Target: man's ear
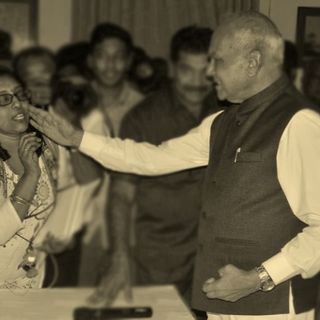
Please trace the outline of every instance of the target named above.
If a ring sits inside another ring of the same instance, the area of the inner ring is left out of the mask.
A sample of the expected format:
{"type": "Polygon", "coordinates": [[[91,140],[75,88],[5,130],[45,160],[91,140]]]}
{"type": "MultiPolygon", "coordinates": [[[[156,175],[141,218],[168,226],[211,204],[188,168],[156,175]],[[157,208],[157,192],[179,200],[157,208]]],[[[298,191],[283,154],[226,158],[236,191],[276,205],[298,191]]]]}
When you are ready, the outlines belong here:
{"type": "Polygon", "coordinates": [[[250,52],[248,58],[248,73],[249,77],[252,77],[256,75],[260,69],[262,64],[262,56],[260,51],[258,50],[254,50],[250,52]]]}

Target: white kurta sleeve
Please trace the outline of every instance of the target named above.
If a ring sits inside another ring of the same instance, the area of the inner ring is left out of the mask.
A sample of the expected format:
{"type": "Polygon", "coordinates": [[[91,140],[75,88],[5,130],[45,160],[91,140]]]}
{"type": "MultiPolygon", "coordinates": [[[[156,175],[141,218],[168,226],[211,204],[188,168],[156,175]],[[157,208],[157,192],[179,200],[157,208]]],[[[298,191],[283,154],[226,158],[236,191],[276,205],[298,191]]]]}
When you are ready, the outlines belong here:
{"type": "Polygon", "coordinates": [[[83,137],[80,147],[80,151],[90,156],[108,168],[116,171],[140,174],[145,175],[160,175],[197,167],[205,166],[208,164],[209,152],[210,128],[214,119],[220,112],[206,118],[199,126],[193,129],[183,136],[165,142],[158,146],[147,143],[138,143],[128,139],[124,140],[100,136],[86,132],[83,137]]]}
{"type": "Polygon", "coordinates": [[[297,274],[301,274],[305,279],[313,276],[320,271],[320,198],[319,194],[320,186],[320,169],[319,165],[320,153],[320,115],[312,110],[305,109],[298,112],[290,121],[281,138],[278,150],[277,159],[278,179],[293,212],[297,218],[307,224],[303,231],[286,244],[282,249],[280,253],[266,261],[264,265],[275,283],[279,283],[288,279],[297,274]]]}

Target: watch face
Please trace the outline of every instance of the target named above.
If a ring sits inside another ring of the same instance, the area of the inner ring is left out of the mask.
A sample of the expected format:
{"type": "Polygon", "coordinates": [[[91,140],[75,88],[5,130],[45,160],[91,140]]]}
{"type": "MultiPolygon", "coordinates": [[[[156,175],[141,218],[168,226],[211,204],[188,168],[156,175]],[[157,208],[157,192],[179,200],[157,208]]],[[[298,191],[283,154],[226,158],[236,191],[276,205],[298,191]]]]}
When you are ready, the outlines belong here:
{"type": "Polygon", "coordinates": [[[262,285],[262,291],[268,291],[272,290],[275,286],[276,285],[272,282],[274,281],[268,280],[270,281],[265,281],[262,285]]]}

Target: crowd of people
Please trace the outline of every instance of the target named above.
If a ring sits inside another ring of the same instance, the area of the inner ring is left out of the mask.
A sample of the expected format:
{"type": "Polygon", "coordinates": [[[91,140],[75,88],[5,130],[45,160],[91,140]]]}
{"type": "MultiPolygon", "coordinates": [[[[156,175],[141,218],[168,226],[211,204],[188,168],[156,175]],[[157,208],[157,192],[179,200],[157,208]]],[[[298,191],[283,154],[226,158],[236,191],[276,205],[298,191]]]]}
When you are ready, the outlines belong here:
{"type": "Polygon", "coordinates": [[[170,61],[150,57],[143,49],[136,46],[129,32],[120,26],[110,23],[100,23],[93,29],[88,42],[78,42],[63,47],[55,53],[44,47],[27,48],[14,55],[10,53],[0,68],[0,253],[0,287],[10,290],[60,286],[84,286],[97,287],[88,300],[94,305],[110,305],[121,290],[130,298],[132,285],[150,285],[173,284],[197,319],[313,319],[318,298],[320,261],[320,208],[317,194],[320,178],[317,162],[320,151],[317,142],[320,137],[319,109],[294,86],[297,65],[290,42],[285,43],[275,25],[265,15],[251,11],[235,14],[223,21],[214,32],[210,28],[191,25],[178,30],[172,37],[169,49],[170,61]]]}

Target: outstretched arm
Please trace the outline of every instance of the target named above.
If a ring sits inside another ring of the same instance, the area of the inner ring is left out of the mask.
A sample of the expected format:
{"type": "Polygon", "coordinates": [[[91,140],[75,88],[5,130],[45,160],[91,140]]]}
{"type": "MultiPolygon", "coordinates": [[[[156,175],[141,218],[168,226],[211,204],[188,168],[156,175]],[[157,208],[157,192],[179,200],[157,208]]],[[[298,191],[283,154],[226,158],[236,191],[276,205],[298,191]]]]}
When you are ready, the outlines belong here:
{"type": "Polygon", "coordinates": [[[83,134],[84,133],[82,129],[76,127],[62,117],[54,113],[49,112],[29,105],[28,108],[29,114],[31,117],[30,123],[37,129],[49,138],[60,145],[78,148],[81,142],[83,134]]]}
{"type": "Polygon", "coordinates": [[[185,135],[178,138],[172,139],[158,146],[153,145],[146,143],[138,143],[128,139],[124,140],[101,136],[82,131],[75,128],[65,120],[55,115],[51,115],[45,111],[30,107],[30,114],[33,119],[32,124],[46,135],[60,144],[78,147],[83,152],[96,160],[106,167],[116,171],[126,172],[147,175],[160,175],[207,165],[209,156],[209,144],[211,124],[219,113],[217,113],[205,119],[202,124],[185,135]]]}

